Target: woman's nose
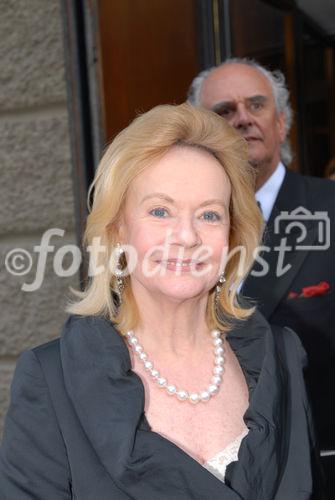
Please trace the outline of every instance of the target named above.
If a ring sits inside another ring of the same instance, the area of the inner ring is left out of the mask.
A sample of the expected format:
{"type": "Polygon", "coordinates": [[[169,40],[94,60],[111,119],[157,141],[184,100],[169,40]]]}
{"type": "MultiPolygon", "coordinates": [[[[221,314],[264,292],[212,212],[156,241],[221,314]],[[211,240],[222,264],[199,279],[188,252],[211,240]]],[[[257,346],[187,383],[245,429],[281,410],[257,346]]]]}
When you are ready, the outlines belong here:
{"type": "Polygon", "coordinates": [[[198,230],[194,221],[190,218],[184,218],[177,221],[173,231],[172,240],[173,243],[182,245],[186,248],[191,248],[196,246],[201,243],[201,239],[198,230]]]}

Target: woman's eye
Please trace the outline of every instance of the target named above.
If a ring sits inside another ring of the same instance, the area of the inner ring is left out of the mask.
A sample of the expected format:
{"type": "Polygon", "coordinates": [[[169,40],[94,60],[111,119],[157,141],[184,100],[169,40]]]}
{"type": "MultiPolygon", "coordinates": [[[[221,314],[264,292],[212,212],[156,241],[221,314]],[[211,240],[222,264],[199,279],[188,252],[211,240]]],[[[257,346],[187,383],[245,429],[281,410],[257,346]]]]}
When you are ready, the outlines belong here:
{"type": "Polygon", "coordinates": [[[167,216],[168,214],[166,209],[158,207],[159,208],[154,208],[154,209],[150,211],[150,214],[154,216],[154,217],[163,218],[167,216]]]}
{"type": "Polygon", "coordinates": [[[202,216],[204,220],[208,221],[213,222],[219,221],[221,219],[220,215],[216,212],[212,211],[208,211],[204,212],[203,216],[202,216]]]}

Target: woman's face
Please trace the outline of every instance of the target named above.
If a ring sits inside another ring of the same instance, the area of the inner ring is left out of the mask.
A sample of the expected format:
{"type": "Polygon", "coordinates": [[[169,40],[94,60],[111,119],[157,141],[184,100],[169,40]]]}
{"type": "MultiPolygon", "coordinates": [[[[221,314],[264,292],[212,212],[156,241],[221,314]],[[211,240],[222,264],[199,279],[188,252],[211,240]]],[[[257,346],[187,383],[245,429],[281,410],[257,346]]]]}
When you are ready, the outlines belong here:
{"type": "Polygon", "coordinates": [[[175,146],[162,158],[137,176],[128,190],[124,211],[121,218],[119,229],[120,242],[129,245],[136,251],[137,265],[131,273],[131,285],[134,293],[149,293],[151,297],[160,300],[164,298],[174,302],[178,302],[206,295],[218,280],[222,261],[228,250],[229,230],[229,206],[231,189],[229,180],[222,166],[212,155],[203,150],[186,146],[175,146]]]}

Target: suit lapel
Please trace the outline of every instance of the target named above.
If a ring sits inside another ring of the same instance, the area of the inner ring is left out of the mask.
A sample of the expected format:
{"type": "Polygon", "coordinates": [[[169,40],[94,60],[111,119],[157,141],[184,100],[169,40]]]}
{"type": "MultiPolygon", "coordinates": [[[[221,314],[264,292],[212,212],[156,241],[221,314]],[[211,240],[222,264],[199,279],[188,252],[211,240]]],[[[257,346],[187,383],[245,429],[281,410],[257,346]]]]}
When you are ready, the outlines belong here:
{"type": "Polygon", "coordinates": [[[298,242],[302,230],[296,225],[292,225],[293,219],[298,220],[300,208],[307,208],[307,195],[305,186],[300,175],[287,171],[269,220],[264,233],[263,244],[266,249],[261,255],[262,263],[255,262],[246,280],[242,290],[243,296],[256,300],[262,313],[269,319],[275,309],[288,292],[291,284],[298,273],[310,250],[297,248],[302,245],[306,247],[313,245],[317,237],[317,225],[311,218],[302,221],[306,231],[303,240],[299,246],[298,242]],[[298,209],[298,214],[292,215],[298,209]]]}

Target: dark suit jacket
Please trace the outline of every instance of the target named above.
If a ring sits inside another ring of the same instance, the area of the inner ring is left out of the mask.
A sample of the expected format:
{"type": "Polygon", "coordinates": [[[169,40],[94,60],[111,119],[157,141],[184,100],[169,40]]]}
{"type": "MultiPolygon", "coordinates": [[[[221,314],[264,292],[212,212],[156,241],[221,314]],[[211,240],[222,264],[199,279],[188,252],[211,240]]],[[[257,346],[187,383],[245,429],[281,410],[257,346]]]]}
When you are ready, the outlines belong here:
{"type": "MultiPolygon", "coordinates": [[[[307,353],[309,361],[308,382],[321,449],[335,450],[335,277],[335,182],[318,178],[310,177],[287,171],[264,235],[264,244],[272,248],[270,253],[265,252],[262,256],[270,266],[270,272],[263,278],[249,275],[242,290],[244,295],[257,300],[260,310],[270,323],[291,327],[298,334],[307,353]],[[325,250],[316,250],[320,245],[320,214],[302,221],[307,230],[306,235],[300,243],[296,241],[302,231],[297,227],[289,227],[290,220],[279,222],[279,234],[275,234],[275,219],[283,211],[291,212],[298,207],[303,207],[312,212],[326,212],[330,220],[330,247],[325,250]],[[274,250],[285,236],[292,249],[285,254],[284,265],[292,265],[288,272],[277,278],[275,273],[279,250],[274,250]],[[300,293],[302,288],[318,284],[326,281],[330,286],[329,292],[319,296],[288,298],[290,292],[300,293]],[[297,246],[305,245],[314,246],[315,250],[297,249],[297,246]]],[[[253,270],[259,270],[261,266],[256,263],[253,270]]]]}
{"type": "Polygon", "coordinates": [[[2,500],[127,500],[174,500],[178,499],[211,500],[291,500],[322,499],[322,494],[318,491],[316,453],[301,367],[304,354],[300,342],[293,332],[287,330],[276,336],[280,344],[277,349],[272,330],[262,317],[255,316],[230,332],[229,341],[238,358],[246,377],[250,393],[250,405],[244,417],[250,433],[243,440],[239,454],[239,461],[228,465],[225,485],[175,444],[151,430],[144,414],[144,388],[140,379],[131,369],[130,356],[124,340],[107,320],[100,317],[71,317],[66,324],[61,338],[24,353],[19,360],[13,382],[11,399],[0,456],[0,484],[2,500]]]}

